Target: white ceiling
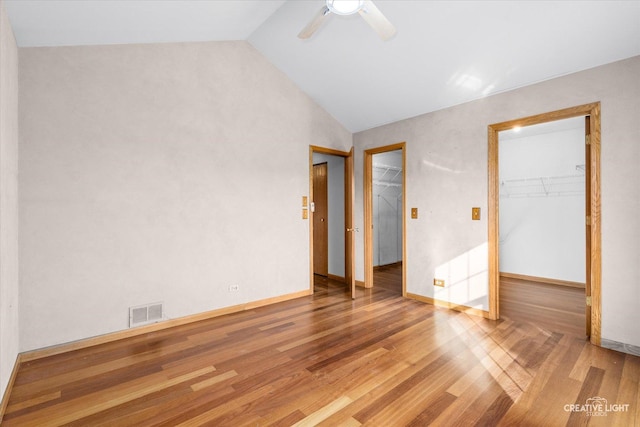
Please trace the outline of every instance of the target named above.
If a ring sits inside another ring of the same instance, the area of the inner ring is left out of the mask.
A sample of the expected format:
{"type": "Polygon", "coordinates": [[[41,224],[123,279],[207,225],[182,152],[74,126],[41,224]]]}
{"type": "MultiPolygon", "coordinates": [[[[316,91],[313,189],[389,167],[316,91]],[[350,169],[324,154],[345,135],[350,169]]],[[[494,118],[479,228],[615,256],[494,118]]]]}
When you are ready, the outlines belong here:
{"type": "Polygon", "coordinates": [[[3,0],[13,28],[18,45],[22,47],[117,44],[227,40],[244,40],[283,4],[285,0],[222,1],[218,0],[3,0]]]}
{"type": "Polygon", "coordinates": [[[19,46],[43,46],[221,40],[247,40],[350,131],[355,132],[480,98],[490,95],[640,54],[640,1],[374,1],[378,7],[397,28],[397,36],[386,42],[381,41],[359,16],[334,16],[309,40],[300,40],[296,36],[323,4],[323,0],[235,1],[203,0],[4,0],[19,46]]]}

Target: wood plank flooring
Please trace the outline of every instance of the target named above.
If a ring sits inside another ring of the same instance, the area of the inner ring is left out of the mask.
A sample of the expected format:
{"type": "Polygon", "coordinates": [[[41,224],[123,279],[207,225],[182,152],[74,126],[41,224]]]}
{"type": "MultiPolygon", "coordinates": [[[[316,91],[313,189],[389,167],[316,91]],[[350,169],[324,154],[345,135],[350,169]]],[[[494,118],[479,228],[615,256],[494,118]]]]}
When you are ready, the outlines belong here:
{"type": "Polygon", "coordinates": [[[573,334],[580,336],[586,336],[585,299],[585,289],[545,283],[529,280],[500,276],[500,317],[515,320],[530,322],[557,332],[573,334]]]}
{"type": "Polygon", "coordinates": [[[392,264],[374,267],[373,278],[373,287],[380,287],[394,292],[398,294],[402,294],[402,262],[392,264]]]}
{"type": "Polygon", "coordinates": [[[438,426],[501,425],[547,426],[582,425],[632,426],[640,424],[640,358],[593,346],[575,335],[559,333],[518,321],[492,321],[403,298],[381,286],[368,291],[359,287],[357,298],[353,301],[343,285],[328,280],[318,284],[314,295],[24,363],[18,371],[2,426],[289,426],[293,425],[350,426],[438,426]],[[570,410],[570,405],[584,405],[596,397],[625,410],[609,411],[602,417],[570,410]]]}

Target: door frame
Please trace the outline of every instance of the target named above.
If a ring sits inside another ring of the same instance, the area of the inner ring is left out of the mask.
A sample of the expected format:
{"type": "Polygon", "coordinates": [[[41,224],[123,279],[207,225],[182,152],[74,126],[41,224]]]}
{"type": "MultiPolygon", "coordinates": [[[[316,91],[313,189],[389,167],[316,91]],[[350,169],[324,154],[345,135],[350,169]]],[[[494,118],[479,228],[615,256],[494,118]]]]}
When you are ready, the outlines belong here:
{"type": "MultiPolygon", "coordinates": [[[[309,202],[313,202],[313,157],[314,153],[337,156],[344,158],[345,214],[345,237],[344,241],[345,247],[344,253],[345,257],[345,284],[350,285],[352,298],[355,298],[355,245],[353,233],[353,206],[354,195],[353,180],[354,182],[353,160],[354,150],[347,152],[324,147],[309,145],[309,202]]],[[[309,256],[310,284],[309,293],[313,295],[314,289],[314,250],[313,246],[314,240],[313,213],[309,207],[309,256]]]]}
{"type": "Polygon", "coordinates": [[[402,154],[402,296],[406,298],[406,268],[407,264],[406,243],[406,146],[406,141],[394,144],[370,149],[364,151],[364,247],[365,251],[364,262],[364,288],[373,288],[373,180],[372,163],[373,155],[386,152],[401,150],[402,154]]]}
{"type": "MultiPolygon", "coordinates": [[[[591,326],[590,341],[595,345],[601,345],[601,213],[600,190],[600,163],[601,141],[600,124],[601,120],[600,102],[597,102],[494,124],[488,125],[488,243],[489,251],[488,255],[489,297],[489,319],[499,319],[499,160],[498,133],[509,129],[582,116],[589,116],[590,137],[588,138],[587,145],[590,155],[588,193],[590,200],[589,220],[585,219],[590,225],[590,235],[591,243],[587,257],[590,268],[590,273],[587,279],[586,288],[590,285],[591,297],[591,326]]],[[[588,288],[585,295],[589,295],[588,288]]]]}

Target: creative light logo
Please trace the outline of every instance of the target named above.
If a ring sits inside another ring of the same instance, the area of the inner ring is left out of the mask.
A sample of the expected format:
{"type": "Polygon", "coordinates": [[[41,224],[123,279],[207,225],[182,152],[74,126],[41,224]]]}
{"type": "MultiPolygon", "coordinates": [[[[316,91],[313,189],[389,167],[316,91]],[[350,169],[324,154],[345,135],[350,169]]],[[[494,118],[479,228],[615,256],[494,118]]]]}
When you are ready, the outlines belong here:
{"type": "Polygon", "coordinates": [[[602,397],[591,397],[586,400],[585,404],[568,404],[564,406],[564,410],[568,412],[576,412],[585,413],[586,416],[607,416],[609,412],[624,412],[628,411],[630,404],[608,404],[607,399],[602,397]]]}

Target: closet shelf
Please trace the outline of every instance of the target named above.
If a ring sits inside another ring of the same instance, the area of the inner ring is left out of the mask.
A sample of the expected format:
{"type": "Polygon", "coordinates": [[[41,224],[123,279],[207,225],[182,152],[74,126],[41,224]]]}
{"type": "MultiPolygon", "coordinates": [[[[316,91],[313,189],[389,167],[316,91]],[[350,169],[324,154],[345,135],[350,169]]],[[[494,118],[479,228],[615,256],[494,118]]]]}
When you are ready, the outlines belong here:
{"type": "Polygon", "coordinates": [[[500,186],[500,197],[505,198],[528,197],[550,197],[585,195],[585,175],[565,175],[563,176],[556,176],[538,177],[518,179],[509,179],[501,181],[500,186]]]}
{"type": "Polygon", "coordinates": [[[381,186],[385,188],[379,193],[381,194],[390,188],[402,188],[401,178],[402,168],[395,166],[377,163],[372,164],[374,172],[374,178],[372,182],[374,186],[381,186]]]}
{"type": "Polygon", "coordinates": [[[372,185],[376,185],[388,187],[392,187],[401,188],[403,184],[390,181],[380,180],[374,180],[372,185]]]}

